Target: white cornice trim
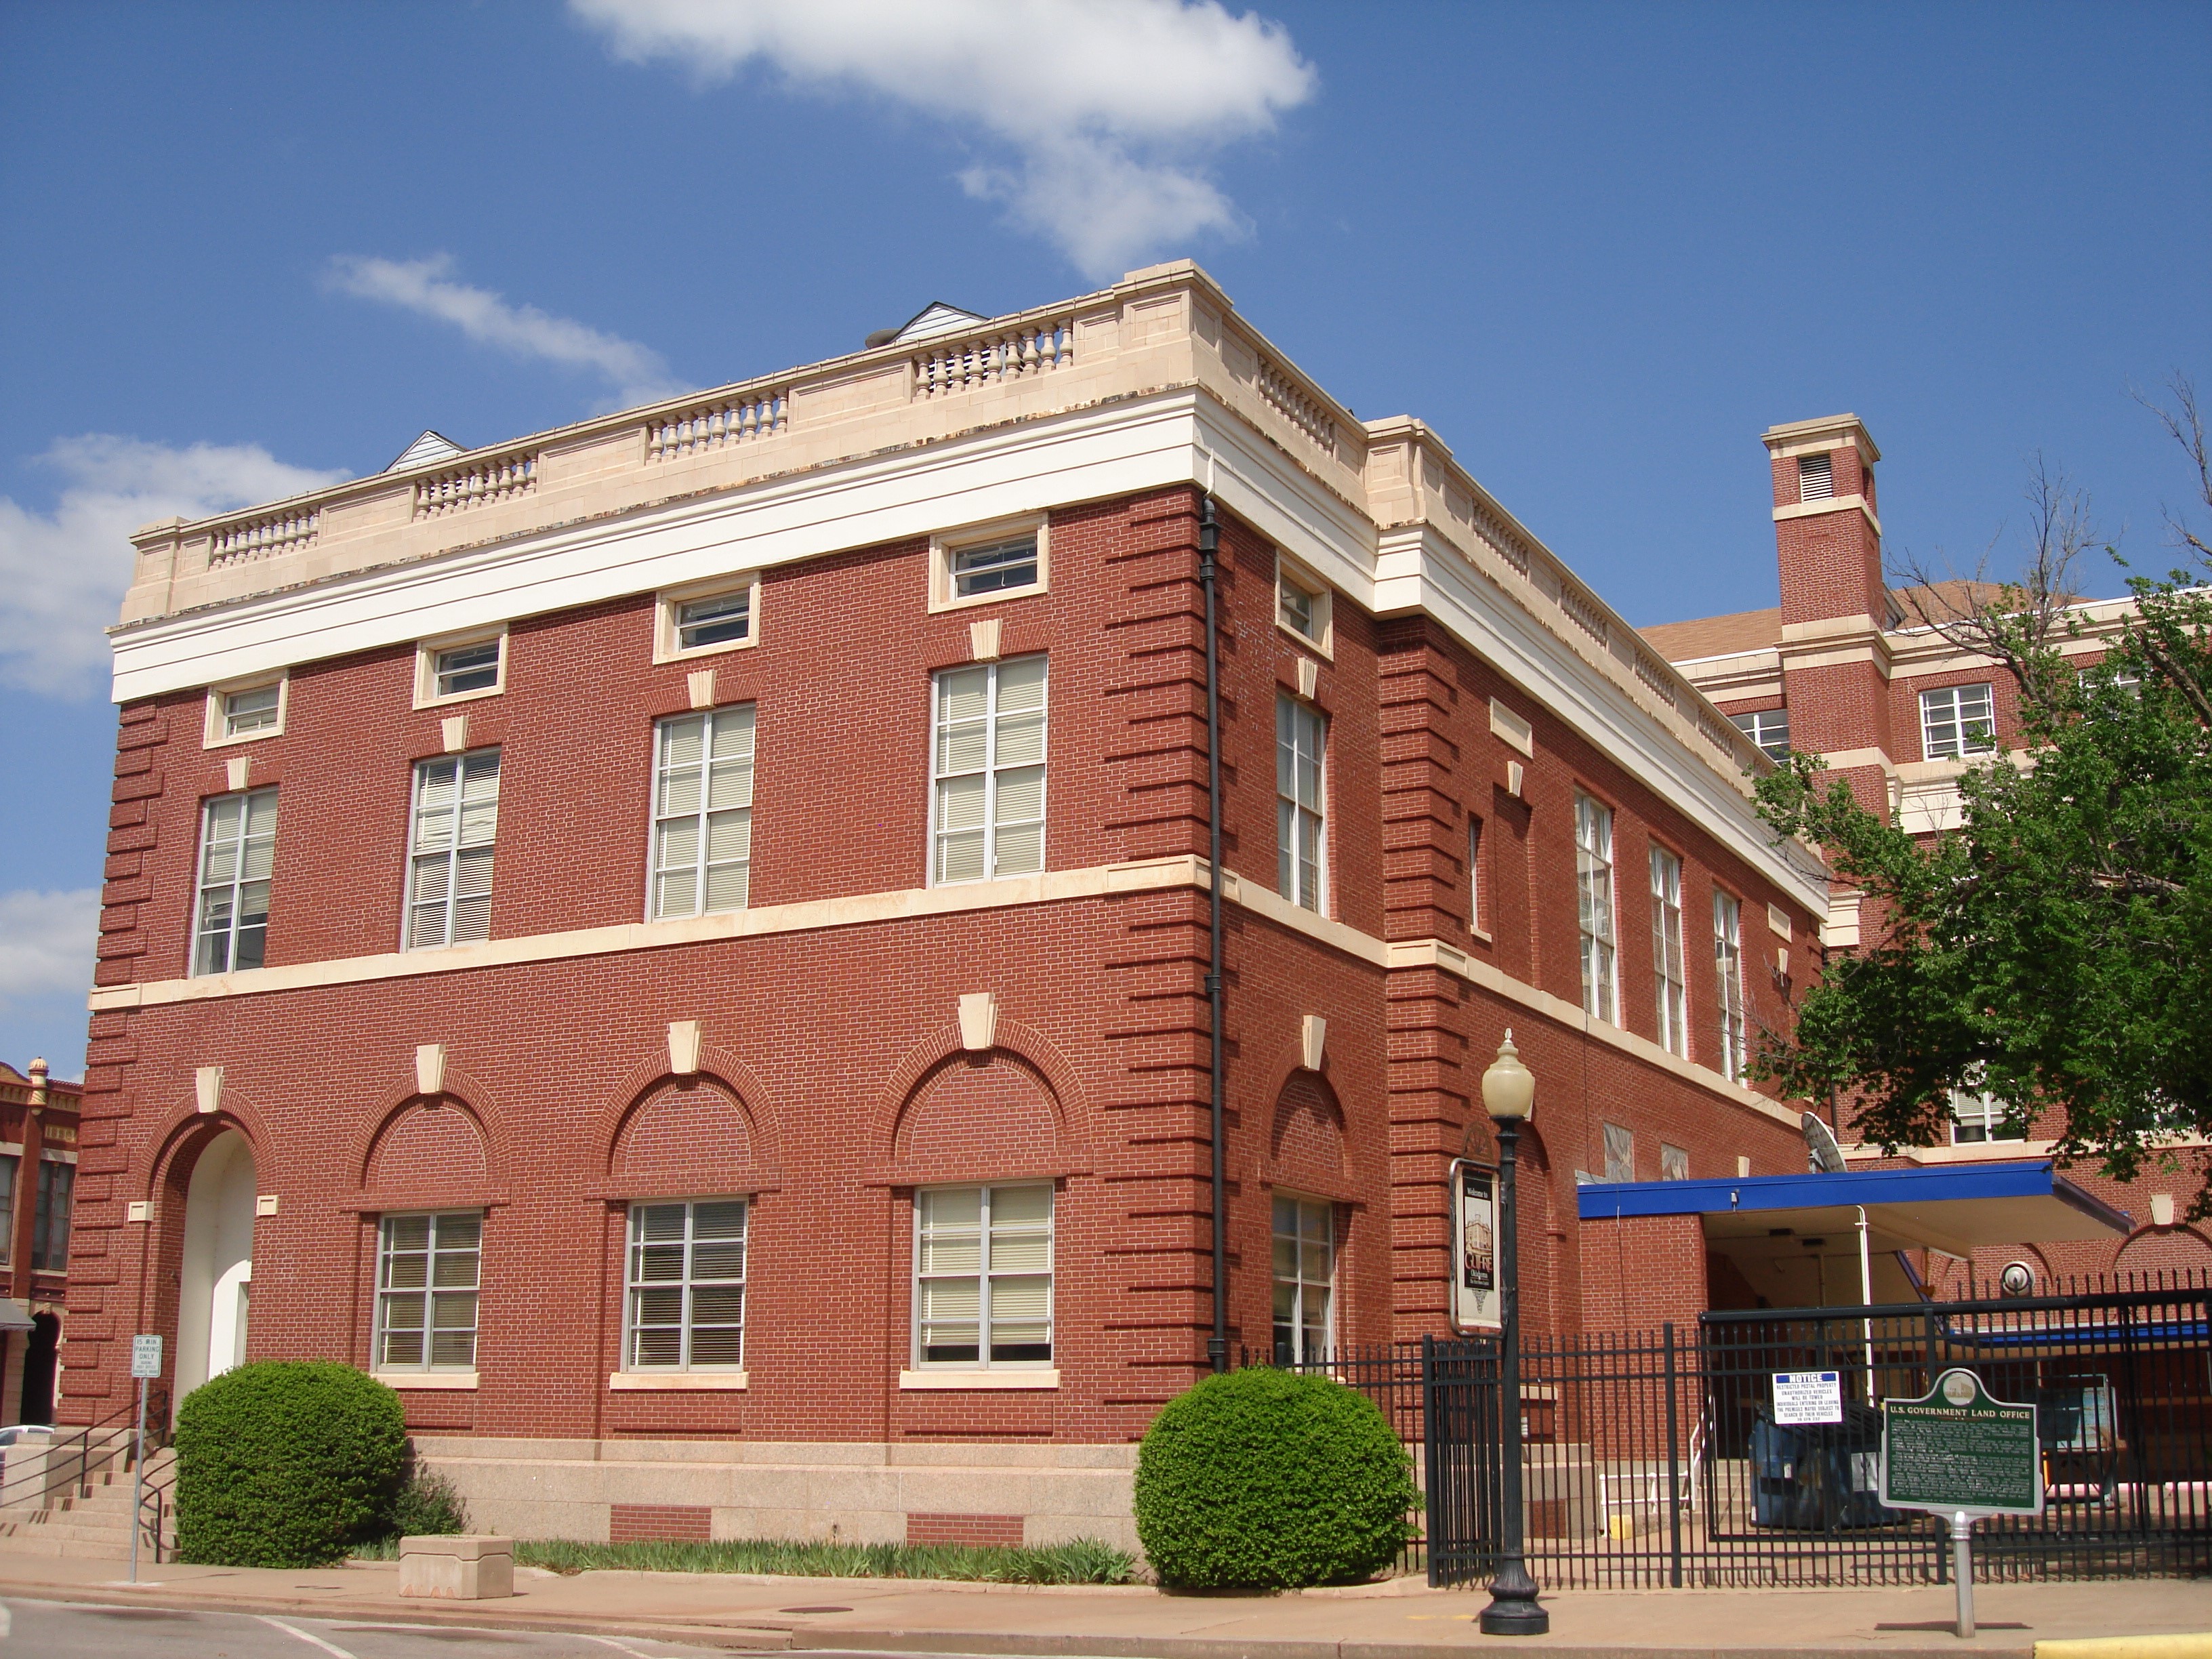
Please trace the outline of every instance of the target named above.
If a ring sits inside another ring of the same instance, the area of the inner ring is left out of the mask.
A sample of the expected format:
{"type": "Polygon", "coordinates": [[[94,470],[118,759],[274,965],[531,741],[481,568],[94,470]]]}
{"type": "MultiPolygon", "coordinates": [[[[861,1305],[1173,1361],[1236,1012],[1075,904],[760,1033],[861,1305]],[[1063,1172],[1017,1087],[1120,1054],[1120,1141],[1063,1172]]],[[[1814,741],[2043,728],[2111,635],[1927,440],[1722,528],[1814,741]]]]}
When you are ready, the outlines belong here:
{"type": "Polygon", "coordinates": [[[1800,1114],[1667,1050],[1654,1042],[1589,1015],[1582,1006],[1510,977],[1492,965],[1438,939],[1392,942],[1388,948],[1391,969],[1433,968],[1449,972],[1559,1024],[1605,1043],[1699,1088],[1729,1103],[1796,1130],[1801,1125],[1800,1114]]]}

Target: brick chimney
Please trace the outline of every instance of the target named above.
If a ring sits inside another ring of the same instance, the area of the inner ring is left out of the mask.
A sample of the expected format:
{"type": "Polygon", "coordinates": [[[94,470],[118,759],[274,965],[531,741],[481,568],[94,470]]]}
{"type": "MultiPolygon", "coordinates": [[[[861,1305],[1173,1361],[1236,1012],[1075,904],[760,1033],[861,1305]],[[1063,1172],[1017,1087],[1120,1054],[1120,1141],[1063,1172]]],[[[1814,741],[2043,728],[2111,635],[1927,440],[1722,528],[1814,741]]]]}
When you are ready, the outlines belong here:
{"type": "Polygon", "coordinates": [[[1885,582],[1874,471],[1881,453],[1859,418],[1847,414],[1771,427],[1762,436],[1770,456],[1781,593],[1782,665],[1793,746],[1825,756],[1871,809],[1885,812],[1893,807],[1887,757],[1894,754],[1889,706],[1887,631],[1899,621],[1885,582]]]}

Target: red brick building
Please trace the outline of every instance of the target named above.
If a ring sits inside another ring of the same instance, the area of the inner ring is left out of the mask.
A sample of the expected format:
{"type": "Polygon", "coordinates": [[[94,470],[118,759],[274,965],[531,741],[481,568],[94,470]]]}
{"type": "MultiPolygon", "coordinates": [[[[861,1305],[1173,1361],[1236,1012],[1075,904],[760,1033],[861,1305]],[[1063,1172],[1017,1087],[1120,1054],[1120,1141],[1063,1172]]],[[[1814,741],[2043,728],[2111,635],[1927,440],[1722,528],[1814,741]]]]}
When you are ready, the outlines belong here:
{"type": "Polygon", "coordinates": [[[0,1061],[0,1278],[7,1286],[0,1302],[0,1424],[52,1422],[56,1403],[57,1353],[64,1307],[82,1085],[51,1079],[46,1060],[34,1058],[24,1073],[0,1061]]]}
{"type": "MultiPolygon", "coordinates": [[[[1647,628],[1644,636],[1772,755],[1794,748],[1821,756],[1866,804],[1925,837],[1960,824],[1960,776],[2020,743],[2016,689],[1997,663],[1955,647],[1925,619],[1949,616],[1966,595],[1940,591],[1901,596],[1886,584],[1875,472],[1881,454],[1863,422],[1849,415],[1780,425],[1766,431],[1780,581],[1779,607],[1647,628]]],[[[1927,1279],[1938,1292],[2002,1278],[2048,1289],[2060,1275],[2212,1269],[2212,1237],[2179,1221],[2201,1175],[2202,1144],[2175,1146],[2183,1165],[2124,1185],[2076,1170],[2069,1177],[2130,1218],[2125,1233],[2094,1241],[2027,1240],[1976,1249],[1969,1259],[1936,1255],[1927,1261],[1927,1279]]],[[[1986,1093],[1957,1094],[1950,1144],[1886,1158],[1878,1146],[1847,1143],[1844,1152],[1853,1168],[1967,1165],[2049,1159],[2057,1125],[2024,1121],[1986,1093]]],[[[2059,647],[2086,668],[2097,662],[2134,601],[2106,599],[2074,607],[2080,627],[2059,647]]],[[[1858,896],[1838,890],[1824,929],[1828,946],[1850,950],[1861,942],[1858,896]]]]}
{"type": "Polygon", "coordinates": [[[988,321],[936,307],[886,343],[829,362],[470,453],[426,439],[392,471],[247,514],[146,528],[115,648],[120,720],[67,1345],[68,1410],[83,1419],[122,1398],[131,1333],[168,1334],[178,1393],[243,1357],[336,1357],[392,1381],[424,1450],[462,1483],[479,1524],[535,1535],[1126,1536],[1133,1447],[1159,1405],[1203,1371],[1212,1316],[1206,679],[1200,521],[1218,511],[1230,1341],[1297,1350],[1442,1333],[1487,1305],[1454,1295],[1453,1167],[1494,1155],[1478,1082],[1509,1026],[1539,1084],[1522,1181],[1528,1316],[1548,1331],[1583,1322],[1577,1181],[1800,1169],[1797,1114],[1739,1082],[1744,1045],[1815,965],[1826,877],[1806,849],[1771,848],[1747,800],[1757,750],[1409,418],[1359,422],[1249,325],[1203,272],[1181,263],[1060,305],[988,321]]]}

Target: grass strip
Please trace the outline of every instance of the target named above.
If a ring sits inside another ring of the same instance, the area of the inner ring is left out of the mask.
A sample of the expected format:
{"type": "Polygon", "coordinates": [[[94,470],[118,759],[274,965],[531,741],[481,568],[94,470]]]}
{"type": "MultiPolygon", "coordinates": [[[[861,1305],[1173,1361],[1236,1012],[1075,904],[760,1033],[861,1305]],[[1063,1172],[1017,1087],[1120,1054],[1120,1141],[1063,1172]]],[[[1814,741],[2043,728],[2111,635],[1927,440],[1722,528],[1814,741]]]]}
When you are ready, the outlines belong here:
{"type": "MultiPolygon", "coordinates": [[[[1037,1547],[869,1544],[773,1539],[684,1542],[663,1540],[611,1543],[552,1540],[517,1540],[515,1565],[570,1574],[597,1569],[702,1573],[751,1573],[801,1577],[925,1579],[1039,1584],[1121,1584],[1134,1581],[1137,1563],[1132,1554],[1094,1538],[1037,1547]]],[[[395,1537],[354,1548],[356,1559],[392,1559],[398,1553],[395,1537]]]]}

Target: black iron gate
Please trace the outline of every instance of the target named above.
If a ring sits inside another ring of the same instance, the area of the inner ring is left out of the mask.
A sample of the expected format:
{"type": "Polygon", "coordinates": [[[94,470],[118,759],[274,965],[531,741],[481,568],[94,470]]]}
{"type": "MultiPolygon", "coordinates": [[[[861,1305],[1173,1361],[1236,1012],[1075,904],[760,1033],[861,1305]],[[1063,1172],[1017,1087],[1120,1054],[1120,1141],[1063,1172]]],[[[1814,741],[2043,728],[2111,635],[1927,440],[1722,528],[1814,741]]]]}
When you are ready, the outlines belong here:
{"type": "MultiPolygon", "coordinates": [[[[1946,1532],[1932,1516],[1884,1509],[1877,1493],[1881,1401],[1920,1395],[1950,1365],[1973,1369],[1993,1395],[2039,1405],[2045,1514],[1988,1520],[1978,1527],[1977,1571],[1994,1580],[2212,1572],[2212,1281],[2199,1273],[2063,1297],[1705,1315],[1696,1330],[1595,1334],[1522,1348],[1523,1538],[1529,1570],[1546,1588],[1942,1583],[1949,1571],[1946,1532]],[[1836,1370],[1844,1402],[1841,1423],[1802,1429],[1774,1420],[1774,1376],[1803,1370],[1836,1370]]],[[[1495,1341],[1423,1341],[1418,1358],[1420,1411],[1390,1413],[1414,1448],[1425,1488],[1424,1555],[1431,1583],[1474,1583],[1494,1571],[1502,1514],[1498,1355],[1495,1341]]],[[[1401,1350],[1391,1371],[1402,1380],[1413,1357],[1401,1350]]]]}

